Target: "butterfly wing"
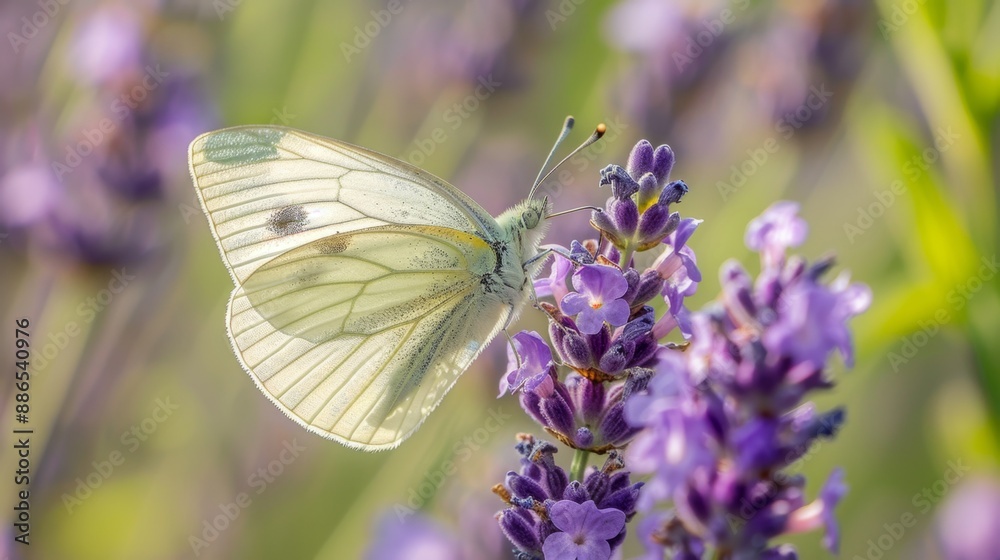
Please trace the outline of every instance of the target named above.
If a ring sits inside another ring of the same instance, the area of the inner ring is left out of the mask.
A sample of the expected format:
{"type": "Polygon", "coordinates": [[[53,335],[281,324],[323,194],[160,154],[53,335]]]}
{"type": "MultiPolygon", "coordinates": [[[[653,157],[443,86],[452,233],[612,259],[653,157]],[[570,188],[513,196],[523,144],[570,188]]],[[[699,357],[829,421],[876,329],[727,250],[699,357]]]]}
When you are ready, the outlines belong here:
{"type": "Polygon", "coordinates": [[[482,236],[490,241],[500,234],[495,220],[472,199],[444,181],[409,164],[360,147],[282,127],[247,126],[225,129],[201,135],[190,144],[189,162],[196,189],[223,258],[238,285],[258,267],[278,255],[321,238],[366,228],[395,224],[443,226],[482,236]]]}
{"type": "Polygon", "coordinates": [[[282,411],[311,430],[356,448],[376,450],[394,447],[412,433],[510,316],[513,303],[481,289],[482,278],[496,271],[496,252],[490,244],[503,235],[494,219],[467,196],[445,182],[411,165],[359,147],[281,127],[236,127],[202,135],[191,144],[189,157],[196,189],[223,258],[237,286],[229,302],[229,335],[238,358],[260,388],[282,411]]]}
{"type": "Polygon", "coordinates": [[[240,360],[261,388],[285,413],[309,429],[352,447],[373,450],[395,447],[415,430],[508,318],[511,307],[482,289],[481,278],[492,271],[497,259],[492,248],[478,236],[438,226],[383,226],[324,238],[284,253],[258,268],[232,296],[229,312],[230,334],[240,360]]]}

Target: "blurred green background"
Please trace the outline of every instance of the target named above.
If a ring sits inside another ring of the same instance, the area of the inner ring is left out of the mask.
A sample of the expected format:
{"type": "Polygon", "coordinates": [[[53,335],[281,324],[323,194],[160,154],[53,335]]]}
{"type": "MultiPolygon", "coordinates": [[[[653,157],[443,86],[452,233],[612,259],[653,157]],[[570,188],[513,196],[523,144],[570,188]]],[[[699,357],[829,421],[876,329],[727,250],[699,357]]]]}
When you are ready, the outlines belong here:
{"type": "MultiPolygon", "coordinates": [[[[849,420],[839,437],[816,448],[801,465],[812,493],[835,465],[845,466],[850,492],[839,510],[844,558],[945,558],[939,547],[942,506],[970,481],[995,477],[1000,456],[1000,279],[997,273],[997,113],[1000,100],[1000,3],[977,0],[790,0],[777,2],[668,0],[513,0],[356,2],[215,0],[139,1],[41,0],[0,5],[0,24],[8,43],[0,47],[0,306],[4,371],[14,359],[14,320],[28,317],[34,354],[31,382],[31,546],[13,544],[14,436],[6,435],[2,453],[4,521],[0,558],[76,559],[257,558],[357,558],[387,531],[377,521],[427,514],[478,558],[506,558],[509,549],[491,517],[501,504],[488,490],[516,465],[514,434],[535,429],[512,397],[494,398],[506,362],[503,345],[494,343],[417,434],[392,453],[362,454],[305,432],[270,404],[240,369],[224,332],[225,306],[231,287],[187,175],[186,146],[196,134],[224,126],[254,123],[282,124],[349,141],[408,160],[454,183],[495,214],[524,197],[566,114],[575,115],[579,141],[600,121],[610,125],[606,139],[576,157],[545,186],[557,209],[603,202],[607,194],[596,189],[601,166],[623,162],[636,140],[670,144],[678,156],[674,174],[692,188],[679,211],[706,220],[691,241],[705,276],[695,306],[716,297],[718,265],[733,256],[755,266],[742,242],[746,223],[777,199],[799,200],[812,233],[801,252],[813,259],[830,252],[876,295],[872,309],[856,320],[857,367],[835,372],[840,385],[820,398],[820,406],[846,405],[849,420]],[[909,512],[917,521],[899,534],[887,528],[909,512]],[[456,474],[441,474],[446,460],[456,464],[456,474]]],[[[591,235],[584,214],[560,219],[546,240],[560,244],[591,235]]],[[[8,435],[15,425],[13,374],[4,373],[1,425],[8,435]]],[[[825,558],[817,533],[794,537],[803,558],[825,558]]],[[[540,314],[527,312],[517,328],[544,328],[540,314]]],[[[640,554],[631,537],[624,557],[640,554]]]]}

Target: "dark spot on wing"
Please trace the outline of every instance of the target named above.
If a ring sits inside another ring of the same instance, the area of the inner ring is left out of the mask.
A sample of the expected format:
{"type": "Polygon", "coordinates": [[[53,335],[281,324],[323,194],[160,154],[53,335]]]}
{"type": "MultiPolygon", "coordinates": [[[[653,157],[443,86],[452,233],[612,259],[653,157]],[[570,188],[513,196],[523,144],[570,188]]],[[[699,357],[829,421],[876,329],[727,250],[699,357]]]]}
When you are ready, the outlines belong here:
{"type": "Polygon", "coordinates": [[[319,251],[324,254],[337,254],[346,250],[349,244],[351,235],[344,235],[336,235],[321,241],[319,245],[319,251]]]}
{"type": "Polygon", "coordinates": [[[267,225],[267,229],[274,234],[281,236],[285,236],[302,232],[307,222],[307,216],[305,211],[302,206],[289,206],[276,211],[268,220],[267,225]]]}

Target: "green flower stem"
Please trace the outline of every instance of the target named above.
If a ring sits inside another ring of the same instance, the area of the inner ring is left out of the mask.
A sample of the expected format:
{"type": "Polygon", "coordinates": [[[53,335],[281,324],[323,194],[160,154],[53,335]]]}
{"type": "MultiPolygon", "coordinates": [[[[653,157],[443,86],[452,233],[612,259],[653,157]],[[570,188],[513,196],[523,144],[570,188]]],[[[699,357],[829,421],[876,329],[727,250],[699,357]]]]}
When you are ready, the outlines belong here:
{"type": "Polygon", "coordinates": [[[622,250],[620,253],[619,267],[624,271],[628,266],[628,264],[634,252],[629,246],[626,250],[622,250]]]}
{"type": "Polygon", "coordinates": [[[570,475],[570,479],[573,480],[582,482],[584,473],[588,462],[589,452],[585,450],[576,449],[571,466],[570,475]]]}

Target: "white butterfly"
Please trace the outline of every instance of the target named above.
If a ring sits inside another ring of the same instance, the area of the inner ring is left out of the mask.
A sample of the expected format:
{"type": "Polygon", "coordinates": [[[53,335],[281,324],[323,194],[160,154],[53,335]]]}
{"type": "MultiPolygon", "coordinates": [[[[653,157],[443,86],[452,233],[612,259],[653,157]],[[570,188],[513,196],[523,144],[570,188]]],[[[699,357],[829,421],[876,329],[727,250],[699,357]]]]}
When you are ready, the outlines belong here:
{"type": "Polygon", "coordinates": [[[198,195],[225,263],[236,285],[228,306],[228,333],[238,359],[260,388],[283,412],[311,431],[354,448],[372,451],[394,448],[415,431],[481,351],[515,317],[531,293],[531,279],[542,262],[538,248],[550,217],[547,200],[530,198],[494,219],[473,200],[441,179],[411,165],[364,148],[286,128],[249,125],[202,134],[190,146],[189,163],[198,195]]]}

